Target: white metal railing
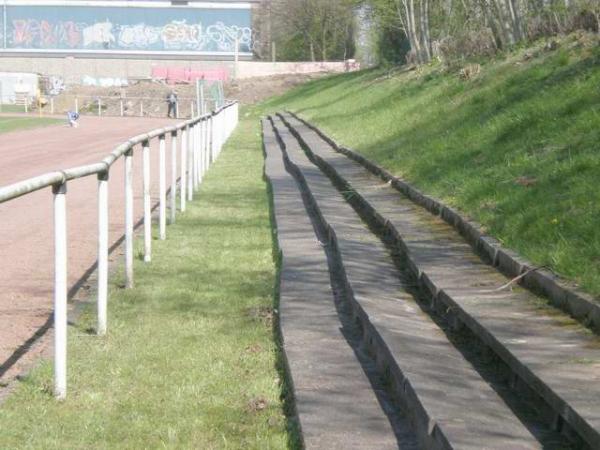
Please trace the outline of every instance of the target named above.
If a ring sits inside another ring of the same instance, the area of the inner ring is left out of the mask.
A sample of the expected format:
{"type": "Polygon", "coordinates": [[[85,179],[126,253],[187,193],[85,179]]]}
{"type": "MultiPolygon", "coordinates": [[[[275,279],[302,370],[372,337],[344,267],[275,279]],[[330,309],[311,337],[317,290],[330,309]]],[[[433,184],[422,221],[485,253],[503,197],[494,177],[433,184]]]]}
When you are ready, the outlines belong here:
{"type": "Polygon", "coordinates": [[[66,376],[67,370],[66,352],[67,348],[67,257],[66,199],[68,181],[95,175],[98,180],[97,200],[98,204],[97,307],[97,334],[102,335],[107,332],[108,268],[108,180],[112,165],[123,155],[125,162],[125,265],[126,289],[134,286],[133,260],[133,237],[134,227],[133,204],[133,153],[136,146],[141,145],[143,162],[144,236],[144,262],[151,262],[151,231],[150,162],[150,143],[154,138],[159,140],[159,236],[163,241],[166,237],[167,180],[166,167],[166,135],[171,133],[171,167],[169,201],[171,223],[175,222],[177,186],[177,150],[180,149],[180,211],[186,211],[186,201],[192,200],[194,191],[198,188],[204,175],[213,161],[218,157],[224,144],[237,125],[238,119],[238,102],[230,102],[209,114],[186,121],[174,126],[154,130],[148,133],[139,135],[118,146],[101,162],[48,173],[0,188],[0,204],[51,186],[54,198],[54,263],[55,267],[54,288],[54,394],[59,399],[65,398],[67,390],[66,376]]]}

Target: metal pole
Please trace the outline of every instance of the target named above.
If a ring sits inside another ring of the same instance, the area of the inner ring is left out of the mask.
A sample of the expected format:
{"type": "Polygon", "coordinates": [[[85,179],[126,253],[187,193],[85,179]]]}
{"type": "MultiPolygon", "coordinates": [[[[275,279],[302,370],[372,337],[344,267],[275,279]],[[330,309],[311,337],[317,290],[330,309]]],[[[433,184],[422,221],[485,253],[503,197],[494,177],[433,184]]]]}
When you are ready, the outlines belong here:
{"type": "Polygon", "coordinates": [[[54,114],[55,110],[54,105],[54,97],[50,97],[50,102],[51,114],[54,114]]]}
{"type": "Polygon", "coordinates": [[[79,98],[75,97],[75,113],[78,113],[79,111],[78,99],[79,98]]]}
{"type": "Polygon", "coordinates": [[[170,202],[170,222],[171,224],[175,223],[176,217],[176,206],[177,184],[177,131],[172,131],[171,136],[171,179],[170,202]]]}
{"type": "Polygon", "coordinates": [[[234,80],[237,80],[238,76],[238,72],[239,54],[239,39],[236,35],[235,41],[234,56],[234,80]]]}
{"type": "Polygon", "coordinates": [[[211,165],[214,161],[215,159],[215,152],[214,131],[214,116],[211,115],[208,120],[209,130],[208,136],[209,142],[210,157],[210,161],[211,165]]]}
{"type": "Polygon", "coordinates": [[[98,116],[101,116],[101,100],[102,99],[98,98],[98,116]]]}
{"type": "Polygon", "coordinates": [[[124,108],[123,101],[121,98],[120,103],[120,116],[123,117],[124,115],[124,108]]]}
{"type": "Polygon", "coordinates": [[[188,140],[187,145],[188,160],[187,181],[187,197],[188,201],[192,201],[193,199],[194,183],[193,185],[194,169],[193,146],[193,136],[194,134],[193,129],[193,125],[190,125],[188,129],[188,140]]]}
{"type": "Polygon", "coordinates": [[[166,240],[166,153],[166,149],[165,134],[159,136],[159,235],[161,240],[166,240]]]}
{"type": "Polygon", "coordinates": [[[200,184],[204,177],[205,172],[205,168],[204,145],[204,124],[205,126],[204,120],[199,122],[199,151],[199,164],[200,184]]]}
{"type": "Polygon", "coordinates": [[[182,134],[180,146],[181,154],[180,160],[181,160],[180,186],[180,208],[181,212],[184,212],[186,208],[186,175],[187,167],[186,169],[187,159],[187,128],[182,128],[182,134]]]}
{"type": "Polygon", "coordinates": [[[200,85],[200,103],[201,107],[202,115],[206,114],[205,94],[204,93],[204,82],[202,81],[200,85]]]}
{"type": "Polygon", "coordinates": [[[197,78],[196,81],[195,85],[196,89],[196,100],[197,110],[198,116],[202,116],[203,112],[201,105],[200,90],[200,79],[197,78]]]}
{"type": "Polygon", "coordinates": [[[126,283],[126,288],[133,288],[134,284],[133,271],[133,227],[134,229],[133,218],[133,149],[130,149],[125,155],[125,238],[125,261],[126,283]]]}
{"type": "Polygon", "coordinates": [[[141,100],[140,103],[140,117],[143,117],[144,112],[143,107],[143,100],[141,100]]]}
{"type": "Polygon", "coordinates": [[[102,335],[106,334],[107,328],[107,308],[108,286],[108,183],[109,173],[107,171],[98,175],[98,259],[97,264],[98,268],[97,291],[97,334],[102,335]]]}
{"type": "Polygon", "coordinates": [[[176,101],[176,109],[175,114],[176,112],[176,118],[179,119],[179,101],[176,101]]]}
{"type": "Polygon", "coordinates": [[[195,161],[195,175],[194,180],[195,190],[198,190],[200,183],[201,176],[200,175],[200,163],[199,140],[199,134],[200,124],[196,123],[194,126],[194,144],[193,148],[195,161]]]}
{"type": "Polygon", "coordinates": [[[67,372],[67,239],[66,194],[67,190],[66,183],[53,186],[54,202],[54,238],[55,254],[54,258],[55,270],[54,293],[54,393],[57,399],[62,399],[66,398],[67,382],[66,376],[67,372]]]}
{"type": "Polygon", "coordinates": [[[204,143],[205,171],[209,171],[208,170],[210,166],[210,159],[209,138],[208,132],[209,130],[209,120],[205,118],[204,123],[204,143]]]}
{"type": "Polygon", "coordinates": [[[142,145],[143,147],[143,194],[144,216],[144,262],[151,262],[151,241],[152,237],[151,235],[152,231],[151,226],[151,208],[150,185],[150,146],[149,141],[144,141],[142,145]]]}

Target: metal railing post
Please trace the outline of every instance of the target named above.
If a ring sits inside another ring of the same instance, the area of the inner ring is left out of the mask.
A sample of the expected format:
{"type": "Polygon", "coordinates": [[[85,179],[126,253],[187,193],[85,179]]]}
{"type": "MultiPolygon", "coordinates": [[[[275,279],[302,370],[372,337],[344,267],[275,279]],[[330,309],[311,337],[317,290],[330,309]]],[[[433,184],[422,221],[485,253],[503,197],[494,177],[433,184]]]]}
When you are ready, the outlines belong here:
{"type": "Polygon", "coordinates": [[[208,169],[210,165],[210,158],[209,137],[209,119],[205,119],[204,122],[204,143],[205,171],[208,171],[208,169]]]}
{"type": "Polygon", "coordinates": [[[124,115],[124,106],[122,98],[120,101],[120,116],[123,117],[124,115]]]}
{"type": "Polygon", "coordinates": [[[98,98],[98,116],[101,116],[101,100],[102,99],[98,98]]]}
{"type": "Polygon", "coordinates": [[[97,268],[98,272],[97,281],[97,334],[102,335],[106,334],[107,328],[107,308],[108,286],[108,186],[109,172],[108,171],[98,174],[98,253],[97,268]]]}
{"type": "Polygon", "coordinates": [[[133,230],[134,226],[133,211],[133,149],[129,149],[125,154],[125,238],[125,262],[126,288],[133,288],[134,284],[133,263],[133,230]]]}
{"type": "Polygon", "coordinates": [[[163,134],[159,136],[159,236],[161,240],[166,240],[166,148],[165,135],[163,134]]]}
{"type": "Polygon", "coordinates": [[[191,164],[189,176],[190,176],[190,180],[189,184],[191,188],[192,194],[196,189],[196,172],[197,168],[196,163],[197,163],[195,151],[196,127],[193,123],[190,128],[189,144],[190,148],[190,158],[191,164]]]}
{"type": "Polygon", "coordinates": [[[171,178],[170,201],[170,222],[171,224],[175,223],[176,219],[176,207],[177,185],[177,130],[171,132],[171,178]]]}
{"type": "Polygon", "coordinates": [[[57,399],[65,399],[67,388],[67,334],[67,234],[66,197],[67,187],[65,182],[53,186],[54,202],[54,260],[55,268],[54,291],[54,393],[57,399]]]}
{"type": "Polygon", "coordinates": [[[198,190],[200,183],[201,179],[200,166],[199,137],[200,122],[197,122],[194,127],[194,144],[195,166],[195,176],[194,181],[195,185],[195,189],[198,190]]]}
{"type": "Polygon", "coordinates": [[[180,210],[185,213],[186,205],[186,187],[187,155],[187,126],[182,129],[182,134],[180,146],[181,155],[180,159],[181,163],[180,166],[181,170],[180,175],[180,210]]]}
{"type": "Polygon", "coordinates": [[[203,135],[204,129],[204,119],[198,123],[198,137],[199,159],[199,180],[201,184],[204,178],[205,170],[204,147],[204,139],[203,141],[204,133],[203,135]]]}
{"type": "Polygon", "coordinates": [[[187,183],[187,200],[192,202],[193,198],[194,185],[193,183],[194,169],[193,146],[193,125],[188,126],[188,134],[187,149],[188,158],[187,183]]]}
{"type": "Polygon", "coordinates": [[[150,184],[150,146],[149,141],[145,141],[142,143],[143,151],[142,149],[143,163],[143,195],[144,217],[144,262],[151,262],[151,241],[152,237],[151,235],[152,231],[151,226],[151,207],[150,184]]]}
{"type": "Polygon", "coordinates": [[[210,161],[211,165],[214,162],[215,158],[215,152],[214,131],[214,119],[212,115],[211,115],[208,120],[209,131],[208,132],[208,145],[210,153],[210,161]]]}

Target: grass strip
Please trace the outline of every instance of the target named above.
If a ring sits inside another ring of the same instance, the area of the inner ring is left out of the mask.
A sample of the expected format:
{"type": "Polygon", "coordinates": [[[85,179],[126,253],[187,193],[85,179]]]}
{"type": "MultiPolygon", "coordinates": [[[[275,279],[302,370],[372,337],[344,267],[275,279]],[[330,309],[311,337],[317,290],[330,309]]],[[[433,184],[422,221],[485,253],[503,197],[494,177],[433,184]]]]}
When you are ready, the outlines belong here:
{"type": "MultiPolygon", "coordinates": [[[[272,252],[267,189],[262,177],[263,159],[258,122],[253,118],[244,120],[203,182],[199,196],[168,230],[168,241],[153,240],[153,263],[145,264],[138,258],[135,264],[136,287],[130,291],[117,288],[123,281],[119,274],[113,276],[109,306],[109,335],[103,339],[85,331],[94,327],[95,314],[89,310],[69,331],[69,392],[66,402],[57,402],[51,396],[52,364],[44,363],[21,381],[16,391],[0,408],[0,448],[204,448],[285,448],[296,442],[285,416],[281,399],[282,384],[278,370],[279,350],[273,336],[273,316],[275,269],[272,252]]],[[[136,249],[141,255],[141,241],[136,249]]]]}
{"type": "Polygon", "coordinates": [[[22,117],[21,117],[0,117],[0,133],[4,133],[19,130],[36,128],[65,122],[61,120],[53,118],[22,117]]]}

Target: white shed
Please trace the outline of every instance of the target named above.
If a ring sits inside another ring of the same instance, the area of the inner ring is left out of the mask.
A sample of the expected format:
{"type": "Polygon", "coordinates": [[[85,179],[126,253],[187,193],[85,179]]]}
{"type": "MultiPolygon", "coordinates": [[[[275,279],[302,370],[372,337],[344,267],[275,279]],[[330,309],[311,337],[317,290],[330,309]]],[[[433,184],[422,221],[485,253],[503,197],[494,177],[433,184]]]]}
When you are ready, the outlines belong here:
{"type": "Polygon", "coordinates": [[[39,75],[31,73],[9,72],[0,72],[0,103],[7,104],[14,104],[17,98],[24,96],[30,99],[35,98],[38,92],[39,79],[39,75]]]}

